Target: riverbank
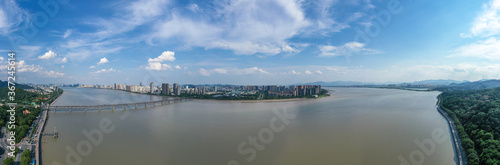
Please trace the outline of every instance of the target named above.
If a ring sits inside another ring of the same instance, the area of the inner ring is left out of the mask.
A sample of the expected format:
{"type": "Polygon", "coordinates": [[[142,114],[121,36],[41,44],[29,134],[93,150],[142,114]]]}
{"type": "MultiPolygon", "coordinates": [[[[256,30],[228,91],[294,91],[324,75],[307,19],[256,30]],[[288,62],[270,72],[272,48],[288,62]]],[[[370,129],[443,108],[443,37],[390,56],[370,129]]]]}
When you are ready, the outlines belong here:
{"type": "Polygon", "coordinates": [[[458,132],[454,123],[454,122],[445,111],[441,109],[441,98],[439,97],[437,97],[438,101],[436,105],[437,107],[438,112],[446,119],[452,136],[454,149],[457,160],[456,164],[459,165],[465,165],[467,161],[467,158],[461,144],[460,135],[459,137],[458,132]]]}

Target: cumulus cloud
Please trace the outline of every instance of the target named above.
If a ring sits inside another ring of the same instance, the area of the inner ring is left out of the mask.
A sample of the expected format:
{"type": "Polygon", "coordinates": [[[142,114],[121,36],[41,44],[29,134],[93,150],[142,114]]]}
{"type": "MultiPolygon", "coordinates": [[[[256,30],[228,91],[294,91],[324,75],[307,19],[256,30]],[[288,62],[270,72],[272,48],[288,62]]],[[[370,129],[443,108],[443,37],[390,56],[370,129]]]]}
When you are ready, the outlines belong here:
{"type": "Polygon", "coordinates": [[[158,62],[152,62],[147,64],[149,65],[145,68],[148,70],[164,71],[165,71],[172,68],[171,66],[166,64],[162,64],[158,62]]]}
{"type": "Polygon", "coordinates": [[[67,58],[65,56],[61,61],[61,63],[67,63],[67,58]]]}
{"type": "Polygon", "coordinates": [[[175,53],[171,51],[164,51],[161,55],[156,58],[152,59],[150,58],[149,57],[148,62],[159,62],[170,61],[174,61],[175,59],[175,53]]]}
{"type": "Polygon", "coordinates": [[[319,55],[320,57],[337,56],[349,56],[354,55],[373,54],[377,54],[381,53],[381,51],[365,48],[365,44],[357,42],[349,42],[345,44],[340,46],[338,46],[324,45],[320,47],[321,54],[319,55]]]}
{"type": "Polygon", "coordinates": [[[96,66],[91,66],[88,68],[92,69],[97,67],[96,66]]]}
{"type": "Polygon", "coordinates": [[[38,56],[38,59],[49,59],[57,57],[57,53],[56,55],[53,51],[50,50],[44,54],[40,56],[38,56]]]}
{"type": "Polygon", "coordinates": [[[500,0],[491,0],[488,4],[484,4],[483,6],[483,10],[476,19],[471,30],[472,34],[476,36],[480,36],[487,37],[499,34],[500,30],[500,0]]]}
{"type": "Polygon", "coordinates": [[[102,69],[95,72],[91,72],[91,74],[98,74],[103,73],[116,72],[116,70],[112,68],[108,68],[110,69],[102,69]]]}
{"type": "MultiPolygon", "coordinates": [[[[26,72],[37,73],[38,76],[43,77],[51,77],[53,78],[62,77],[66,74],[58,72],[52,70],[50,71],[45,70],[44,68],[39,65],[31,64],[32,65],[27,64],[24,60],[22,60],[16,63],[17,71],[20,72],[26,72]]],[[[8,69],[6,65],[1,67],[1,71],[2,70],[8,69]]]]}
{"type": "Polygon", "coordinates": [[[324,73],[322,71],[318,70],[316,72],[317,74],[322,75],[324,73]]]}
{"type": "Polygon", "coordinates": [[[175,69],[183,69],[178,65],[177,66],[176,64],[175,69]]]}
{"type": "MultiPolygon", "coordinates": [[[[175,52],[169,51],[164,51],[161,55],[156,58],[149,58],[148,61],[148,66],[145,68],[148,70],[152,70],[161,71],[161,70],[165,71],[172,68],[170,65],[166,64],[162,64],[162,62],[169,61],[175,61],[175,52]]],[[[180,69],[180,66],[176,65],[178,66],[175,66],[176,69],[180,69]]]]}
{"type": "Polygon", "coordinates": [[[101,58],[99,62],[98,61],[97,65],[101,65],[109,62],[107,58],[101,58]]]}
{"type": "Polygon", "coordinates": [[[476,42],[466,45],[460,47],[454,50],[452,55],[449,56],[451,57],[457,56],[468,57],[475,57],[489,59],[500,59],[500,42],[496,37],[492,37],[485,40],[480,41],[476,42]]]}
{"type": "Polygon", "coordinates": [[[304,73],[307,75],[311,75],[313,73],[309,70],[306,70],[304,73]]]}
{"type": "Polygon", "coordinates": [[[288,72],[282,72],[281,75],[300,75],[301,73],[294,70],[292,70],[288,72]]]}

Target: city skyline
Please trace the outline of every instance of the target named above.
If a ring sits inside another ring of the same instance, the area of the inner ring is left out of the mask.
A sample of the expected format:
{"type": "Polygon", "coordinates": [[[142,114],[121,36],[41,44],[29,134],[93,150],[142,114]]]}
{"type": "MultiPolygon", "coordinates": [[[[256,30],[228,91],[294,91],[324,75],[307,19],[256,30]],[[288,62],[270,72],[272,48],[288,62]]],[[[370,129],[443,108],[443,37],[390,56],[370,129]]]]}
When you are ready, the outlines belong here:
{"type": "Polygon", "coordinates": [[[18,62],[18,82],[33,83],[65,83],[106,84],[121,83],[134,84],[140,82],[146,83],[177,82],[181,84],[295,84],[319,81],[353,81],[383,83],[388,82],[407,82],[431,79],[477,80],[486,79],[499,79],[500,41],[496,40],[500,33],[500,0],[491,0],[459,2],[448,0],[435,2],[396,0],[386,2],[365,0],[349,1],[320,0],[316,1],[213,1],[135,0],[115,2],[87,1],[70,1],[66,4],[54,3],[59,7],[45,10],[43,5],[23,1],[5,0],[0,3],[0,51],[5,54],[0,60],[2,70],[6,71],[8,50],[16,50],[18,62]],[[24,33],[26,24],[33,25],[37,32],[30,36],[24,33]],[[34,18],[43,12],[47,17],[47,24],[38,23],[34,18]],[[24,37],[26,42],[11,44],[15,36],[24,37]]]}

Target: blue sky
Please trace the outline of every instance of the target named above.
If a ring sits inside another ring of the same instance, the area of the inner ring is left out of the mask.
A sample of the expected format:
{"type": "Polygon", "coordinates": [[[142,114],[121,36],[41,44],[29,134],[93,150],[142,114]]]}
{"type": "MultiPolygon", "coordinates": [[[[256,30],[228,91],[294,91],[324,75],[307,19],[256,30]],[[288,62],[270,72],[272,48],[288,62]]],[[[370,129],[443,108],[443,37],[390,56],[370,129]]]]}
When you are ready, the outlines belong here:
{"type": "Polygon", "coordinates": [[[18,69],[18,82],[35,83],[65,83],[108,84],[116,83],[136,84],[150,82],[177,82],[183,84],[221,83],[228,84],[287,84],[320,81],[405,82],[432,79],[479,80],[500,78],[500,0],[457,1],[447,0],[434,1],[392,0],[317,0],[313,1],[299,0],[124,0],[105,1],[47,0],[48,9],[33,0],[1,0],[0,5],[0,53],[4,53],[0,69],[6,73],[3,81],[7,78],[6,61],[8,50],[17,51],[18,69]]]}

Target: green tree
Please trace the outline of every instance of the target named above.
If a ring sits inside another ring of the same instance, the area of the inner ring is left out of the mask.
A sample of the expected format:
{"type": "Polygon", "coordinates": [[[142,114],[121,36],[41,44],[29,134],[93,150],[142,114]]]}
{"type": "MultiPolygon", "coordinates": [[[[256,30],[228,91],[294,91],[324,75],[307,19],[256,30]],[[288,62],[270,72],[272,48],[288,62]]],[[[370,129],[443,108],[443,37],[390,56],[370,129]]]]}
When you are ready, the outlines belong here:
{"type": "Polygon", "coordinates": [[[14,159],[11,157],[7,157],[9,158],[6,158],[3,162],[4,165],[14,165],[14,159]]]}

